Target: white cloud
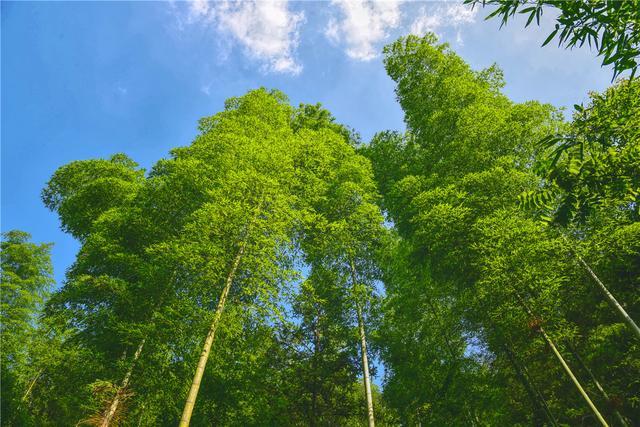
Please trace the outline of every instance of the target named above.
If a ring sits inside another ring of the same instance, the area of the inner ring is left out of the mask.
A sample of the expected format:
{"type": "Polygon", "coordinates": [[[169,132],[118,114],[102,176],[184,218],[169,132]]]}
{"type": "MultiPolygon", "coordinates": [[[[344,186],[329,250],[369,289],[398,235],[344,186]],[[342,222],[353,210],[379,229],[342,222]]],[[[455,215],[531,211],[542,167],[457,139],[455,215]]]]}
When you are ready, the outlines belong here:
{"type": "Polygon", "coordinates": [[[461,3],[455,3],[447,6],[446,11],[446,15],[450,23],[454,26],[459,26],[475,22],[475,16],[479,8],[480,7],[472,8],[471,6],[465,5],[461,3]]]}
{"type": "Polygon", "coordinates": [[[353,0],[332,0],[331,4],[340,11],[340,17],[332,16],[325,30],[325,36],[333,43],[344,43],[346,53],[350,58],[366,61],[370,60],[378,56],[379,52],[378,44],[389,36],[389,31],[396,28],[400,25],[401,17],[400,9],[401,1],[375,1],[353,0]]]}
{"type": "Polygon", "coordinates": [[[303,12],[294,13],[289,9],[287,1],[224,1],[208,2],[204,0],[189,1],[188,18],[189,23],[199,22],[214,25],[217,31],[242,46],[247,56],[261,63],[264,71],[293,74],[299,74],[302,68],[295,58],[295,51],[299,43],[300,27],[304,20],[303,12]]]}
{"type": "Polygon", "coordinates": [[[459,45],[463,43],[462,34],[461,30],[465,25],[474,23],[478,8],[473,9],[469,6],[459,3],[452,3],[445,6],[441,5],[427,8],[423,5],[420,9],[418,15],[414,20],[411,26],[411,34],[423,35],[430,31],[442,37],[440,33],[446,29],[454,29],[456,36],[456,41],[459,45]]]}
{"type": "Polygon", "coordinates": [[[200,19],[209,19],[214,15],[210,13],[211,9],[208,0],[193,0],[189,2],[189,18],[193,21],[200,19]]]}
{"type": "Polygon", "coordinates": [[[424,6],[420,8],[419,16],[413,21],[410,29],[411,33],[421,36],[429,32],[437,33],[442,25],[442,17],[437,14],[429,14],[424,6]]]}
{"type": "MultiPolygon", "coordinates": [[[[194,0],[179,8],[176,2],[172,3],[172,10],[183,10],[178,19],[180,29],[188,25],[199,24],[217,31],[219,56],[223,58],[232,46],[240,46],[248,57],[260,63],[264,72],[298,74],[303,69],[297,58],[297,49],[305,17],[303,12],[291,11],[288,0],[256,0],[240,1],[222,0],[216,1],[194,0]]],[[[324,27],[324,35],[333,44],[343,49],[350,58],[362,61],[368,61],[378,57],[381,52],[381,44],[400,30],[420,35],[430,32],[439,34],[448,33],[462,45],[462,27],[475,21],[476,11],[461,3],[424,4],[419,7],[414,3],[403,0],[331,0],[329,18],[324,27]]],[[[320,8],[317,3],[308,3],[320,8]]]]}

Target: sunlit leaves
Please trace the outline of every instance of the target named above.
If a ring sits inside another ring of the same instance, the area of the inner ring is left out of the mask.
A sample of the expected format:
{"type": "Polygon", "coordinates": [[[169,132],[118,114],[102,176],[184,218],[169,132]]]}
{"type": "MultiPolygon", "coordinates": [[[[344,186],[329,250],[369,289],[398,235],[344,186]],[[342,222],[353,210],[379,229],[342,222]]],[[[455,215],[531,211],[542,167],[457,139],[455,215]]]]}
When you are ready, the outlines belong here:
{"type": "Polygon", "coordinates": [[[500,17],[501,27],[515,17],[516,13],[525,15],[527,19],[525,24],[526,28],[535,20],[538,26],[543,13],[550,7],[558,10],[555,27],[543,43],[544,47],[557,36],[559,45],[566,48],[581,47],[586,43],[597,51],[602,58],[602,65],[613,64],[614,78],[626,71],[630,71],[632,77],[636,74],[640,52],[640,4],[639,0],[616,1],[585,1],[539,0],[533,2],[524,0],[465,0],[466,4],[496,7],[485,19],[500,17]]]}
{"type": "Polygon", "coordinates": [[[635,80],[622,80],[602,94],[592,93],[590,103],[586,106],[575,105],[574,120],[563,133],[549,135],[540,141],[541,153],[537,161],[536,170],[544,181],[544,187],[523,194],[519,197],[525,207],[537,210],[545,217],[562,225],[566,225],[572,222],[584,223],[599,206],[613,204],[628,212],[630,216],[637,218],[640,193],[640,84],[635,80]]]}

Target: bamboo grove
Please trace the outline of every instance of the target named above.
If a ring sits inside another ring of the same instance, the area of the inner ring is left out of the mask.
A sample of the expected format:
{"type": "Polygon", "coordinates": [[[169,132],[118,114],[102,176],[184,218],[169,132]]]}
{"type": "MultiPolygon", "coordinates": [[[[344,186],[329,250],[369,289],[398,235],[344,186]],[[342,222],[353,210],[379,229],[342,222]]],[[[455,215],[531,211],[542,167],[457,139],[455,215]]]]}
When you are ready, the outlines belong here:
{"type": "Polygon", "coordinates": [[[41,193],[44,204],[58,215],[62,229],[80,242],[80,250],[63,283],[53,285],[48,245],[31,244],[29,234],[15,230],[2,234],[2,424],[9,426],[290,426],[415,426],[638,425],[640,418],[640,197],[640,82],[621,78],[603,93],[596,93],[567,120],[557,108],[534,101],[515,103],[502,94],[504,79],[498,66],[476,71],[432,35],[402,37],[384,49],[384,63],[405,116],[406,131],[382,131],[366,143],[318,104],[293,105],[277,90],[258,89],[228,100],[223,111],[200,120],[197,137],[145,171],[124,154],[60,166],[41,193]]]}

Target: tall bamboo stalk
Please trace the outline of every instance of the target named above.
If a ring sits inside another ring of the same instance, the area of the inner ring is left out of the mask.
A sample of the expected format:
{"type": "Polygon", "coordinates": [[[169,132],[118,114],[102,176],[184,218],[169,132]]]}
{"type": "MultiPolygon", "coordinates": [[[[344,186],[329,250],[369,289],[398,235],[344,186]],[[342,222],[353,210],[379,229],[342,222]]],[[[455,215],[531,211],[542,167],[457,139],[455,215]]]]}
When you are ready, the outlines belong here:
{"type": "Polygon", "coordinates": [[[225,282],[212,323],[204,343],[203,348],[190,389],[185,405],[179,426],[182,427],[189,427],[191,416],[194,408],[200,385],[208,359],[215,335],[225,304],[227,297],[246,246],[246,239],[241,245],[233,261],[225,282]]]}
{"type": "Polygon", "coordinates": [[[31,393],[37,381],[44,372],[44,368],[38,370],[36,374],[30,382],[25,392],[19,402],[15,410],[11,416],[9,420],[9,425],[13,425],[13,422],[23,404],[27,399],[31,393]]]}
{"type": "Polygon", "coordinates": [[[40,369],[31,381],[27,389],[21,399],[20,403],[26,401],[32,390],[35,384],[44,371],[44,369],[40,369]]]}
{"type": "MultiPolygon", "coordinates": [[[[356,305],[361,348],[361,352],[363,371],[363,378],[367,404],[368,426],[371,427],[375,427],[373,403],[369,370],[367,351],[366,338],[364,323],[361,305],[356,292],[356,305]]],[[[352,283],[354,290],[356,290],[357,280],[357,275],[355,265],[352,259],[350,260],[352,279],[352,283]]]]}
{"type": "MultiPolygon", "coordinates": [[[[608,424],[590,398],[587,393],[562,356],[555,345],[542,326],[539,326],[538,329],[567,374],[570,378],[598,420],[603,426],[608,427],[608,424]]],[[[527,313],[531,318],[535,318],[530,308],[514,287],[514,290],[518,299],[527,313]]]]}
{"type": "Polygon", "coordinates": [[[613,307],[622,320],[629,328],[636,337],[636,338],[640,340],[640,328],[629,315],[626,311],[613,295],[595,273],[581,256],[576,251],[572,249],[570,242],[564,234],[561,234],[563,238],[569,247],[569,249],[575,256],[578,261],[585,269],[594,280],[605,296],[607,300],[613,307]]]}
{"type": "Polygon", "coordinates": [[[310,427],[316,427],[318,415],[317,410],[317,401],[318,387],[316,374],[317,372],[317,362],[318,354],[320,350],[320,333],[318,329],[319,316],[318,314],[313,323],[313,335],[314,351],[312,361],[313,376],[312,383],[312,399],[311,408],[310,427]]]}
{"type": "MultiPolygon", "coordinates": [[[[591,370],[586,364],[578,353],[576,349],[571,342],[567,341],[567,347],[583,370],[587,373],[594,384],[601,394],[606,400],[608,402],[612,401],[611,400],[608,394],[604,389],[591,370]]],[[[620,413],[617,409],[613,408],[614,413],[616,417],[620,423],[623,427],[629,426],[625,419],[620,413]]]]}
{"type": "Polygon", "coordinates": [[[531,380],[526,368],[518,361],[517,357],[507,344],[503,344],[503,348],[516,372],[519,378],[526,390],[533,404],[538,406],[544,412],[546,417],[553,427],[557,427],[558,425],[557,421],[553,415],[546,401],[539,390],[531,380]]]}
{"type": "Polygon", "coordinates": [[[100,427],[108,427],[115,414],[120,403],[121,402],[122,394],[127,388],[131,378],[134,367],[142,352],[146,339],[143,339],[137,348],[128,370],[125,375],[121,384],[118,388],[109,408],[104,415],[101,422],[100,427]]]}
{"type": "Polygon", "coordinates": [[[616,310],[621,319],[632,331],[640,341],[640,328],[629,315],[626,311],[598,277],[580,255],[576,254],[577,259],[581,263],[601,289],[608,301],[616,310]]]}
{"type": "MultiPolygon", "coordinates": [[[[128,386],[135,366],[143,350],[147,338],[141,339],[141,341],[130,364],[130,366],[121,384],[118,388],[110,405],[108,410],[104,414],[100,424],[101,427],[108,427],[122,400],[122,395],[124,391],[128,386]]],[[[166,297],[166,288],[161,294],[159,300],[154,307],[150,319],[150,323],[154,323],[159,309],[166,297]]],[[[169,283],[172,283],[175,279],[177,273],[175,270],[171,276],[169,283]]],[[[122,359],[126,358],[126,349],[122,357],[122,359]]]]}

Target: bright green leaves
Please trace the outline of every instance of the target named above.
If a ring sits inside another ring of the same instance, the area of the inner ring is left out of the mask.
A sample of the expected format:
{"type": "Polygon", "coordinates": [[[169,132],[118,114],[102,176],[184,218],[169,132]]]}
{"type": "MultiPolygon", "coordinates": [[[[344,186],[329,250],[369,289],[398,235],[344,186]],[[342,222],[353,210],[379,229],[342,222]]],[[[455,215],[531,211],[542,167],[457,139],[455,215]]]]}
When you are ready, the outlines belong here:
{"type": "Polygon", "coordinates": [[[50,255],[51,244],[36,245],[28,240],[32,237],[28,233],[16,230],[12,230],[2,234],[1,261],[1,293],[0,304],[1,328],[3,340],[3,354],[19,360],[19,348],[26,344],[23,340],[27,339],[37,322],[37,314],[51,290],[53,283],[50,255]]]}
{"type": "Polygon", "coordinates": [[[567,48],[580,47],[587,43],[589,47],[594,47],[602,58],[602,65],[614,64],[613,78],[626,71],[630,71],[632,76],[636,74],[640,52],[640,4],[637,0],[621,1],[580,1],[576,2],[559,0],[539,0],[535,2],[520,0],[465,0],[465,3],[474,5],[480,4],[484,7],[490,5],[496,7],[485,19],[496,17],[501,18],[501,27],[514,17],[516,13],[527,15],[525,27],[529,26],[535,19],[537,25],[541,25],[539,20],[548,6],[558,10],[555,27],[543,42],[542,46],[546,45],[557,36],[558,44],[567,48]]]}
{"type": "MultiPolygon", "coordinates": [[[[584,278],[578,275],[568,249],[554,233],[517,209],[518,194],[538,205],[555,203],[560,196],[551,191],[539,192],[540,180],[533,167],[540,152],[538,141],[565,128],[556,109],[537,103],[514,104],[501,94],[502,75],[496,68],[474,72],[445,45],[437,45],[432,35],[422,39],[412,36],[400,39],[385,49],[387,70],[397,84],[396,90],[408,127],[406,135],[380,133],[362,152],[371,157],[385,207],[403,242],[389,255],[382,272],[387,289],[381,335],[384,358],[388,372],[386,395],[407,423],[437,423],[444,418],[451,423],[450,409],[456,406],[460,424],[471,424],[478,414],[496,424],[538,423],[545,414],[532,415],[529,407],[518,409],[522,396],[512,403],[502,391],[516,368],[504,348],[512,349],[547,387],[558,390],[565,385],[542,375],[553,371],[556,379],[563,374],[562,369],[544,354],[545,342],[537,331],[543,322],[554,339],[567,339],[590,333],[590,328],[574,315],[593,296],[574,303],[575,292],[583,293],[584,278]],[[457,388],[469,398],[460,403],[454,395],[425,393],[439,383],[441,389],[457,388]],[[463,348],[463,354],[450,350],[463,348]]],[[[566,183],[584,175],[586,166],[583,157],[565,162],[566,183]]],[[[570,422],[578,417],[579,411],[565,411],[562,416],[570,422]]],[[[508,394],[525,392],[518,383],[508,387],[508,394]]]]}
{"type": "MultiPolygon", "coordinates": [[[[226,101],[225,110],[199,121],[199,133],[191,145],[174,149],[170,158],[158,161],[147,176],[129,159],[119,154],[110,159],[74,162],[57,170],[42,195],[46,205],[59,214],[63,227],[83,243],[65,284],[48,306],[47,317],[69,331],[64,346],[87,350],[74,355],[90,368],[81,375],[74,372],[74,381],[95,404],[85,408],[84,418],[100,415],[128,372],[132,372],[131,382],[121,393],[136,393],[117,411],[122,420],[130,417],[158,424],[174,424],[204,335],[235,260],[239,260],[203,384],[195,413],[213,422],[250,425],[270,420],[282,425],[282,414],[290,405],[284,397],[292,381],[284,377],[295,353],[279,341],[288,328],[283,302],[300,279],[298,249],[304,249],[314,271],[300,297],[299,314],[323,327],[326,363],[301,366],[328,394],[322,412],[341,405],[331,387],[340,383],[344,393],[350,394],[356,379],[354,319],[354,300],[367,304],[376,270],[372,257],[384,233],[370,162],[355,151],[358,135],[340,124],[317,104],[292,108],[282,92],[260,89],[226,101]],[[276,383],[283,387],[276,406],[264,398],[276,383]],[[349,259],[358,267],[358,282],[352,284],[349,259]],[[139,359],[132,356],[144,338],[145,343],[139,359]],[[305,299],[315,294],[319,297],[306,304],[305,299]],[[102,400],[105,383],[111,386],[102,400]],[[332,311],[331,320],[321,312],[332,311]],[[337,369],[326,378],[319,375],[337,369]]],[[[57,397],[49,396],[49,405],[73,401],[76,396],[67,389],[57,397]]],[[[65,407],[58,419],[78,422],[78,408],[65,407]]],[[[357,410],[358,398],[342,405],[350,415],[357,410]]],[[[62,371],[52,369],[46,380],[57,378],[62,371]]]]}
{"type": "Polygon", "coordinates": [[[103,213],[112,208],[121,206],[132,198],[136,193],[144,178],[144,171],[137,168],[137,164],[123,154],[117,154],[106,160],[90,160],[73,162],[59,169],[50,180],[42,195],[45,205],[59,214],[63,228],[77,238],[83,239],[90,233],[93,223],[103,213]]]}
{"type": "MultiPolygon", "coordinates": [[[[366,330],[370,324],[368,315],[366,323],[364,314],[371,314],[371,303],[375,300],[374,283],[380,276],[375,260],[385,234],[382,215],[376,203],[378,198],[370,162],[354,150],[352,138],[342,126],[337,128],[331,117],[316,107],[304,106],[294,120],[296,126],[307,125],[307,129],[298,130],[297,135],[307,141],[303,144],[298,163],[304,180],[301,186],[305,199],[299,202],[304,211],[300,245],[304,253],[304,259],[311,269],[312,284],[322,289],[336,289],[329,304],[341,306],[340,318],[325,321],[320,310],[305,311],[305,328],[314,328],[317,334],[326,325],[355,333],[346,342],[347,348],[355,349],[360,342],[360,354],[363,361],[360,368],[365,379],[368,411],[372,418],[374,410],[371,406],[369,363],[364,363],[367,357],[366,340],[366,330]],[[307,182],[312,186],[305,189],[307,182]]],[[[345,367],[328,378],[317,378],[310,386],[312,398],[310,419],[331,421],[325,414],[328,401],[316,395],[327,389],[330,378],[339,379],[344,387],[351,388],[353,382],[354,366],[346,361],[344,352],[338,360],[320,364],[323,371],[339,362],[345,367]]],[[[334,357],[322,349],[319,338],[314,337],[312,359],[334,357]]],[[[305,369],[315,376],[319,370],[317,361],[305,369]]],[[[345,424],[345,418],[334,418],[333,423],[345,424]]],[[[314,293],[308,292],[301,295],[303,299],[313,297],[314,293]]],[[[301,304],[300,308],[310,308],[308,304],[301,304]]],[[[332,336],[331,341],[339,340],[338,336],[332,336]]],[[[315,305],[318,309],[323,310],[322,305],[315,305]]]]}
{"type": "Polygon", "coordinates": [[[632,81],[624,80],[601,94],[591,94],[591,102],[587,107],[577,106],[573,122],[561,133],[546,137],[540,142],[543,152],[538,161],[537,170],[545,184],[543,188],[523,194],[520,199],[526,207],[531,207],[541,212],[543,217],[564,226],[573,223],[583,223],[599,209],[617,208],[627,212],[631,220],[639,218],[638,206],[640,199],[640,116],[640,84],[637,79],[632,81]]]}
{"type": "MultiPolygon", "coordinates": [[[[317,104],[292,107],[283,93],[261,89],[228,100],[223,111],[200,120],[196,139],[155,164],[148,175],[124,155],[72,163],[57,170],[42,195],[46,205],[58,213],[63,227],[83,244],[62,288],[50,301],[45,314],[57,344],[34,390],[37,401],[32,410],[44,419],[70,424],[100,413],[118,391],[129,397],[118,413],[124,423],[175,425],[207,330],[218,327],[199,392],[194,419],[221,425],[358,425],[366,414],[359,376],[364,374],[363,341],[369,340],[386,365],[384,396],[374,391],[376,417],[384,424],[543,425],[538,385],[560,422],[574,424],[585,417],[579,401],[570,391],[539,332],[542,324],[560,347],[571,340],[604,379],[611,359],[612,389],[636,406],[637,387],[622,380],[638,373],[631,343],[625,341],[601,296],[584,283],[590,278],[574,264],[571,252],[582,254],[637,314],[638,239],[638,116],[640,97],[637,81],[623,81],[603,94],[594,94],[588,107],[577,106],[573,124],[563,123],[557,109],[535,102],[515,104],[501,93],[505,79],[497,65],[477,72],[432,35],[402,38],[385,48],[385,65],[405,114],[407,132],[379,132],[369,145],[360,145],[358,135],[317,104]],[[516,207],[519,201],[549,220],[578,226],[576,248],[570,248],[554,231],[516,207]],[[216,309],[228,289],[224,312],[216,309]],[[377,294],[380,281],[385,283],[386,297],[377,294]],[[132,382],[120,386],[130,372],[132,382]]],[[[3,244],[3,318],[12,306],[19,324],[28,329],[48,269],[27,270],[37,279],[33,288],[4,256],[14,256],[3,244]]],[[[541,14],[540,2],[524,10],[532,24],[541,14]]],[[[519,0],[495,13],[515,14],[519,0]]],[[[566,41],[568,34],[561,27],[553,34],[566,41]]],[[[24,235],[11,236],[24,250],[24,235]]],[[[627,402],[626,413],[636,414],[627,402]]]]}
{"type": "Polygon", "coordinates": [[[44,333],[39,329],[40,323],[39,314],[54,282],[52,276],[53,272],[50,257],[51,244],[36,244],[29,241],[31,237],[28,233],[16,230],[2,233],[0,257],[1,278],[0,287],[0,333],[2,337],[1,367],[2,383],[2,409],[3,419],[8,423],[27,423],[25,406],[30,400],[30,396],[25,395],[33,378],[39,376],[39,369],[35,360],[45,348],[44,333]]]}

